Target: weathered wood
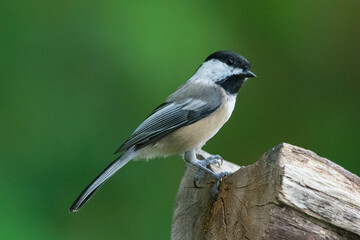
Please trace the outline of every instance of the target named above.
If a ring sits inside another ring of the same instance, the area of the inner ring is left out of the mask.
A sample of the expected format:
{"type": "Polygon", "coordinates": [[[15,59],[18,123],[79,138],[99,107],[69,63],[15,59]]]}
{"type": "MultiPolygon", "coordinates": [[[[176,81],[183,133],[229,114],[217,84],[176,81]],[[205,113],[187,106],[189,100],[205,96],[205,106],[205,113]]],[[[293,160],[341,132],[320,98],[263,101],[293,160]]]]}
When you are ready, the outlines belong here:
{"type": "Polygon", "coordinates": [[[173,215],[172,231],[171,236],[173,240],[200,239],[322,239],[360,239],[360,178],[327,159],[317,156],[314,152],[284,143],[275,147],[264,155],[255,163],[249,166],[241,167],[225,161],[221,168],[211,167],[215,171],[230,171],[234,173],[224,178],[219,187],[219,193],[216,199],[212,199],[211,190],[214,182],[210,177],[205,175],[202,179],[201,187],[196,189],[193,185],[193,179],[196,169],[188,166],[179,188],[173,215]]]}

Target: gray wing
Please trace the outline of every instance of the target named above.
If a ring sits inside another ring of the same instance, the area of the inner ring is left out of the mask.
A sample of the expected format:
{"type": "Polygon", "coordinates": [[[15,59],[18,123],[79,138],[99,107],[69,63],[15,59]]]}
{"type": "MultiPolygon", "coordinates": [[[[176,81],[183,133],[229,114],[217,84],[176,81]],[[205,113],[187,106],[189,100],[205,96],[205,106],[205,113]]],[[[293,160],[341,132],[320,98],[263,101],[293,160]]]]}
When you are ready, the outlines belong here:
{"type": "Polygon", "coordinates": [[[189,125],[211,114],[221,105],[221,101],[205,101],[193,98],[188,98],[187,100],[179,102],[169,101],[164,103],[154,110],[152,114],[137,128],[131,136],[115,153],[123,151],[133,146],[137,149],[141,148],[160,139],[183,126],[189,125]]]}

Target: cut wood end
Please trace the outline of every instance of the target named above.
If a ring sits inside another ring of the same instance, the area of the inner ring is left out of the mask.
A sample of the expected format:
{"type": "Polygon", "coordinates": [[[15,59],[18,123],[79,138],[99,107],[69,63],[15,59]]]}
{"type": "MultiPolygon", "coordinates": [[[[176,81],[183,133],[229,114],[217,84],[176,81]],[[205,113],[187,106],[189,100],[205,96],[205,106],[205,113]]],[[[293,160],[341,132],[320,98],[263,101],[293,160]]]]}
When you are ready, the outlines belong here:
{"type": "Polygon", "coordinates": [[[234,173],[224,178],[219,187],[219,194],[215,202],[211,200],[211,189],[215,181],[206,174],[201,180],[201,188],[193,188],[193,178],[197,169],[191,166],[188,167],[182,180],[179,188],[173,216],[172,233],[172,239],[274,239],[282,234],[287,239],[304,239],[331,236],[335,239],[360,239],[360,178],[327,159],[320,157],[311,151],[285,143],[281,143],[266,153],[255,163],[249,166],[241,167],[227,161],[219,168],[215,166],[210,167],[217,173],[225,171],[234,173]]]}

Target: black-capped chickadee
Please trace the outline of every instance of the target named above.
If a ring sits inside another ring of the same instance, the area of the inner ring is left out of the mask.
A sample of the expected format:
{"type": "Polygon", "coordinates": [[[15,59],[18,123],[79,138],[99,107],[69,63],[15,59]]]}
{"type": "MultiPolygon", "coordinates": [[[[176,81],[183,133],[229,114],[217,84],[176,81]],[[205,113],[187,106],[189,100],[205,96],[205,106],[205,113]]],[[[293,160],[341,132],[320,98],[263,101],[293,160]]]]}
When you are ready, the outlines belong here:
{"type": "Polygon", "coordinates": [[[198,160],[197,155],[208,140],[214,136],[230,117],[233,111],[238,91],[247,78],[256,77],[250,70],[250,63],[243,57],[233,52],[227,51],[219,51],[210,55],[187,82],[167,98],[165,102],[155,109],[133,133],[127,141],[121,145],[115,153],[123,153],[119,157],[103,170],[77,198],[70,208],[70,212],[78,211],[102,185],[108,179],[131,160],[148,159],[173,155],[178,155],[188,162],[219,179],[218,175],[206,167],[209,165],[223,159],[217,155],[211,156],[203,160],[198,160]]]}

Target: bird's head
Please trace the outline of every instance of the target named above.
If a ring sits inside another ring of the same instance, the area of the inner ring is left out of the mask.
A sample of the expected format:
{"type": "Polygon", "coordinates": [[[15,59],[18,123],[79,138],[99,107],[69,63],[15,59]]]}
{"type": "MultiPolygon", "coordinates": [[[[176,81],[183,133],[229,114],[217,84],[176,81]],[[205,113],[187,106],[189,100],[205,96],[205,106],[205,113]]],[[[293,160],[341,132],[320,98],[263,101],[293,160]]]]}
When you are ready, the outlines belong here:
{"type": "Polygon", "coordinates": [[[229,94],[236,94],[239,90],[241,86],[246,80],[247,78],[256,77],[254,73],[250,71],[250,65],[249,61],[240,55],[236,53],[229,51],[219,51],[214,53],[207,57],[202,65],[198,69],[190,81],[199,81],[210,84],[216,84],[224,88],[225,91],[229,94]]]}

